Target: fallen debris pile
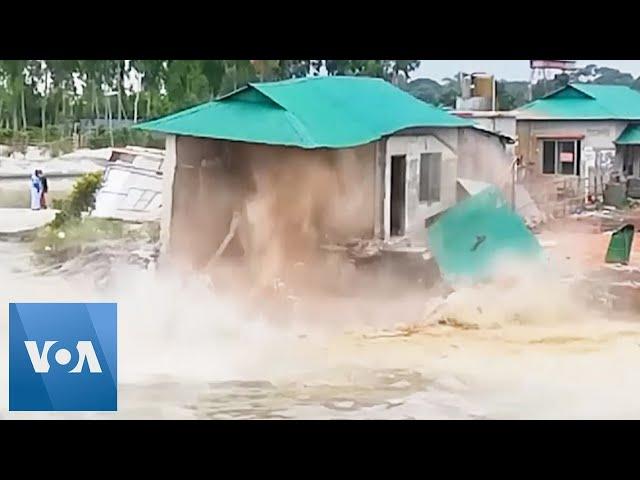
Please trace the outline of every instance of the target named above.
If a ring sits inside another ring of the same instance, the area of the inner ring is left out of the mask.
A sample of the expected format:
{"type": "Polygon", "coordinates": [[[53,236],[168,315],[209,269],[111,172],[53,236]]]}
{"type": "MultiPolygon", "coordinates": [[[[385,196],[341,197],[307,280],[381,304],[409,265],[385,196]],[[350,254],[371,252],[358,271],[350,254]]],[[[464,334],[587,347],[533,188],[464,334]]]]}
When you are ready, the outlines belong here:
{"type": "Polygon", "coordinates": [[[383,249],[383,243],[381,240],[373,239],[353,239],[343,244],[335,244],[323,245],[321,248],[326,251],[331,252],[343,252],[351,262],[355,264],[366,263],[380,256],[383,249]]]}
{"type": "Polygon", "coordinates": [[[635,201],[628,209],[621,209],[611,206],[603,206],[600,210],[593,207],[582,210],[570,215],[570,217],[579,221],[584,221],[594,225],[595,230],[601,232],[606,232],[615,230],[630,223],[640,227],[640,209],[635,201]]]}
{"type": "Polygon", "coordinates": [[[346,244],[347,250],[347,255],[352,261],[357,262],[367,261],[380,255],[382,248],[381,242],[376,240],[371,240],[357,239],[359,240],[354,240],[346,244]]]}
{"type": "Polygon", "coordinates": [[[118,226],[113,229],[121,234],[116,237],[93,238],[89,241],[80,242],[76,239],[65,243],[71,235],[64,235],[60,237],[60,243],[52,247],[48,245],[41,249],[37,249],[34,262],[41,275],[88,276],[99,286],[106,284],[115,268],[122,265],[134,266],[141,269],[150,269],[155,267],[160,252],[157,228],[153,225],[118,223],[102,220],[118,226]]]}
{"type": "Polygon", "coordinates": [[[107,240],[90,244],[80,248],[69,260],[61,260],[49,264],[40,270],[39,274],[48,275],[79,276],[90,277],[97,286],[105,286],[108,282],[113,271],[116,267],[126,265],[133,266],[143,269],[150,269],[155,267],[159,254],[159,246],[142,240],[134,241],[127,239],[107,240]]]}

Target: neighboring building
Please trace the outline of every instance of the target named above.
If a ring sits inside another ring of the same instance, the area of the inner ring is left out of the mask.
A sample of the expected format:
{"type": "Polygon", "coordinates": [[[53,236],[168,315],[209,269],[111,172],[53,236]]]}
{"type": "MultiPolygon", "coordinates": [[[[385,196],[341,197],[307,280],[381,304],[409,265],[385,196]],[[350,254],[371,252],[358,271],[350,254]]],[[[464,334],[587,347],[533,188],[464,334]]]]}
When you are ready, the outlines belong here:
{"type": "MultiPolygon", "coordinates": [[[[190,253],[198,261],[205,262],[224,240],[236,211],[243,210],[254,242],[260,242],[259,208],[277,209],[271,218],[298,215],[306,230],[320,231],[318,242],[335,244],[355,238],[388,240],[403,239],[416,246],[425,245],[427,220],[456,203],[457,183],[461,167],[470,175],[478,174],[484,180],[493,180],[492,174],[479,171],[487,151],[504,156],[504,137],[475,128],[471,121],[457,117],[413,97],[383,80],[359,77],[315,77],[268,83],[253,83],[223,98],[143,124],[138,127],[167,134],[163,179],[163,214],[161,229],[163,249],[190,253]],[[313,229],[306,228],[307,222],[313,222],[313,229]]],[[[494,176],[501,179],[510,161],[506,160],[494,176]]]]}
{"type": "Polygon", "coordinates": [[[517,120],[518,152],[522,159],[522,178],[535,198],[540,202],[555,202],[571,198],[584,198],[586,193],[597,194],[602,193],[602,185],[617,176],[640,176],[640,137],[636,123],[640,123],[640,92],[625,86],[586,84],[570,84],[561,89],[516,110],[517,120]]]}
{"type": "Polygon", "coordinates": [[[164,150],[128,146],[124,148],[113,148],[103,175],[103,182],[96,195],[95,208],[90,214],[95,217],[114,218],[131,221],[158,221],[160,217],[162,204],[162,165],[164,158],[164,150]]]}

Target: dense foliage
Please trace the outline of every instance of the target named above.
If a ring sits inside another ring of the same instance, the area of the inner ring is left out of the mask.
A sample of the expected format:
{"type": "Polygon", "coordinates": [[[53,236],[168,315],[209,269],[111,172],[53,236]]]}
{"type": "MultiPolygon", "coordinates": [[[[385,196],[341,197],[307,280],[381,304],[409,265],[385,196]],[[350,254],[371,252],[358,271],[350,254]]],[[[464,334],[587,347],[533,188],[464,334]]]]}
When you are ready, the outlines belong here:
{"type": "Polygon", "coordinates": [[[123,121],[132,123],[166,114],[220,96],[255,80],[267,81],[325,73],[331,75],[365,75],[381,77],[393,81],[401,77],[407,78],[419,65],[419,60],[147,60],[0,60],[0,142],[8,139],[16,143],[27,138],[29,142],[39,141],[43,143],[70,136],[80,122],[100,120],[104,128],[111,121],[113,130],[121,129],[123,121]]]}
{"type": "MultiPolygon", "coordinates": [[[[0,60],[0,143],[26,144],[55,142],[72,136],[80,126],[95,123],[89,145],[102,146],[132,143],[147,145],[162,144],[159,140],[123,128],[144,119],[150,119],[212,99],[230,92],[251,81],[268,81],[313,75],[361,75],[381,77],[395,83],[422,100],[451,108],[461,91],[457,78],[446,78],[441,81],[425,78],[409,80],[420,64],[420,60],[0,60]]],[[[533,98],[537,98],[571,81],[577,80],[596,83],[628,85],[640,89],[640,79],[611,68],[589,65],[570,74],[561,74],[547,80],[539,81],[533,86],[533,98]]],[[[529,82],[501,80],[497,83],[498,107],[503,111],[525,104],[529,97],[529,82]]],[[[64,151],[69,145],[63,144],[57,148],[64,151]]]]}
{"type": "Polygon", "coordinates": [[[79,178],[74,185],[71,193],[66,198],[58,200],[54,200],[53,207],[58,210],[54,219],[49,225],[53,230],[58,229],[65,224],[71,221],[80,220],[83,212],[86,212],[94,207],[95,201],[95,195],[102,182],[102,172],[95,172],[86,174],[79,178]]]}

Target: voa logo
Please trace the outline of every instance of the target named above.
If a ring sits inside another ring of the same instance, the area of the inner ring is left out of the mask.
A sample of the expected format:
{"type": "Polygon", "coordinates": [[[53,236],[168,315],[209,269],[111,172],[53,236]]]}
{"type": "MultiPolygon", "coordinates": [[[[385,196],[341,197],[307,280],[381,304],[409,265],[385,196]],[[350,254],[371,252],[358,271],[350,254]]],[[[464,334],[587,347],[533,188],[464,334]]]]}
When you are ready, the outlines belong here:
{"type": "MultiPolygon", "coordinates": [[[[68,373],[81,373],[85,361],[88,365],[88,369],[90,373],[103,373],[91,341],[78,341],[76,347],[78,358],[77,364],[68,373]]],[[[48,373],[50,368],[48,354],[50,350],[59,341],[45,341],[42,352],[38,351],[37,341],[25,341],[25,346],[34,369],[35,373],[48,373]]],[[[54,355],[54,359],[60,366],[66,366],[71,362],[72,356],[71,352],[65,348],[59,348],[54,355]]]]}
{"type": "Polygon", "coordinates": [[[9,410],[15,411],[117,411],[117,307],[115,303],[15,303],[9,305],[9,410]]]}

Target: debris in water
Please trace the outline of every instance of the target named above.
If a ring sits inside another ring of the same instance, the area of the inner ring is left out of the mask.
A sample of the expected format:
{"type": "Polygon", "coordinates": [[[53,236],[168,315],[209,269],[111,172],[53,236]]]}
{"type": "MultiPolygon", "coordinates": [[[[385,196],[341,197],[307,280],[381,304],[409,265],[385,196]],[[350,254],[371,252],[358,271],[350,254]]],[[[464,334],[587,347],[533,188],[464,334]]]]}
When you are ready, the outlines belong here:
{"type": "Polygon", "coordinates": [[[471,323],[462,322],[455,318],[449,317],[439,319],[438,324],[452,327],[457,328],[464,330],[475,330],[479,329],[479,325],[471,323]]]}

